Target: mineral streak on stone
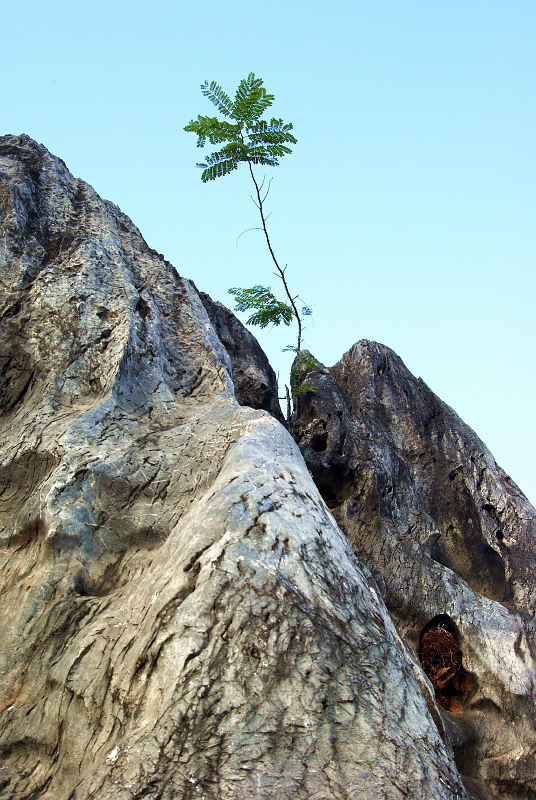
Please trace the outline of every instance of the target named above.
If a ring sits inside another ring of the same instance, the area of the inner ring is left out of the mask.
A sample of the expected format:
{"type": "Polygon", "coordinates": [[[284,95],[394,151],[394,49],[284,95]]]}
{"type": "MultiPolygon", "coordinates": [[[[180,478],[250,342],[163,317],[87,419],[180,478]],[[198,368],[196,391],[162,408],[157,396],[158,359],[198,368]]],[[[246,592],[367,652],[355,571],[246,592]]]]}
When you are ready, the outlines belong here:
{"type": "MultiPolygon", "coordinates": [[[[149,247],[129,220],[27,136],[0,139],[1,280],[0,399],[0,505],[2,624],[0,635],[0,793],[7,800],[194,800],[419,800],[460,800],[466,797],[428,684],[414,652],[400,639],[369,572],[360,565],[321,498],[289,433],[267,412],[242,406],[235,400],[231,361],[194,287],[149,247]]],[[[513,630],[512,615],[504,609],[504,629],[494,641],[500,647],[513,630]]],[[[523,700],[525,689],[516,669],[512,679],[523,700]]],[[[475,619],[484,606],[474,601],[475,619]]]]}
{"type": "Polygon", "coordinates": [[[300,396],[292,430],[317,485],[356,554],[372,572],[401,637],[418,653],[433,684],[440,710],[454,745],[457,763],[474,797],[535,798],[536,777],[535,686],[535,577],[536,571],[535,510],[494,459],[475,433],[385,346],[363,340],[352,347],[334,367],[309,370],[300,362],[295,366],[305,384],[316,387],[313,393],[300,396]]]}

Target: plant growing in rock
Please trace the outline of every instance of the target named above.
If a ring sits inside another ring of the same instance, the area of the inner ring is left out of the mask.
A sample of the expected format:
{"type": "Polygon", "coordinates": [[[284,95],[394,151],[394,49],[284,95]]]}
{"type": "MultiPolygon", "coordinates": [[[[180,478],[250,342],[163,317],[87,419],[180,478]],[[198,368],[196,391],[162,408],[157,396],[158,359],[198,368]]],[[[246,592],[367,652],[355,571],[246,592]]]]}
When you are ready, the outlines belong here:
{"type": "Polygon", "coordinates": [[[247,322],[262,328],[283,323],[288,326],[294,320],[297,325],[297,344],[286,348],[299,354],[302,348],[303,318],[311,314],[311,309],[301,303],[298,295],[293,295],[288,285],[286,274],[287,266],[282,267],[276,257],[267,228],[264,204],[268,195],[269,187],[263,195],[264,180],[259,184],[253,169],[253,165],[278,166],[280,158],[292,152],[288,144],[295,144],[297,140],[292,133],[293,125],[275,117],[268,120],[260,118],[272,104],[275,96],[267,93],[261,80],[251,72],[246,79],[241,80],[233,101],[218,83],[206,81],[201,87],[202,92],[227,119],[200,115],[185,126],[184,130],[198,135],[197,147],[205,147],[207,140],[213,145],[223,145],[220,149],[205,157],[205,162],[196,165],[202,169],[201,180],[207,182],[228,174],[242,163],[247,165],[255,190],[253,201],[258,209],[269,253],[276,270],[275,274],[282,282],[286,300],[278,300],[269,286],[257,285],[250,288],[230,288],[229,293],[235,297],[235,311],[253,311],[247,322]]]}

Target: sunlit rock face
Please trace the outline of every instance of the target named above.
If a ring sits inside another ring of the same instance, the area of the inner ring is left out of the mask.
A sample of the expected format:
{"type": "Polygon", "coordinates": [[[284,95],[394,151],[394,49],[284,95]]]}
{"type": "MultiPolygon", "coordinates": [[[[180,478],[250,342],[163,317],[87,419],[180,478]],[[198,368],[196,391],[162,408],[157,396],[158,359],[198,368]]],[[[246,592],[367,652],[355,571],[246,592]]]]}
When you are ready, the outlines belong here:
{"type": "Polygon", "coordinates": [[[535,510],[470,428],[424,384],[409,372],[396,354],[378,343],[361,340],[333,368],[301,369],[302,382],[315,390],[300,396],[292,430],[315,482],[359,559],[371,570],[400,635],[420,658],[434,690],[437,705],[450,735],[458,765],[474,797],[533,798],[536,781],[535,690],[535,581],[536,567],[535,510]]]}
{"type": "MultiPolygon", "coordinates": [[[[0,138],[0,320],[0,509],[2,617],[0,636],[0,793],[7,800],[132,800],[136,798],[230,800],[401,800],[407,798],[450,800],[466,798],[430,685],[414,654],[399,637],[370,573],[360,564],[318,492],[290,435],[268,412],[240,405],[235,398],[231,361],[194,287],[146,244],[130,220],[69,173],[65,165],[27,137],[0,138]]],[[[505,636],[510,634],[513,616],[503,608],[505,636]]],[[[477,671],[478,666],[464,650],[465,669],[477,671]]],[[[266,375],[261,363],[249,375],[266,375]]],[[[483,607],[476,597],[475,618],[483,607]]]]}

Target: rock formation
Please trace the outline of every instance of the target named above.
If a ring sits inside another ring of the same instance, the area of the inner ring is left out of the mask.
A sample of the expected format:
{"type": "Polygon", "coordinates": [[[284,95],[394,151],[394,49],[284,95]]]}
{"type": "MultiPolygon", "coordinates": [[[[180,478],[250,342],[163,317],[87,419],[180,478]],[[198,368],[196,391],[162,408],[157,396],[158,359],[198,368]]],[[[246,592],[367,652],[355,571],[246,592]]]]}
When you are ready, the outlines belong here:
{"type": "Polygon", "coordinates": [[[234,315],[223,304],[213,301],[204,291],[199,294],[211,322],[231,361],[234,390],[237,401],[242,405],[269,411],[277,419],[283,423],[283,417],[279,403],[277,378],[257,340],[234,315]]]}
{"type": "Polygon", "coordinates": [[[420,379],[415,379],[394,352],[379,344],[361,340],[331,370],[321,366],[314,372],[301,368],[301,378],[316,390],[301,396],[292,429],[316,484],[359,558],[371,571],[401,636],[421,658],[434,687],[440,713],[453,738],[457,762],[469,785],[485,797],[530,798],[536,786],[536,733],[534,700],[536,642],[535,638],[536,512],[511,479],[499,468],[483,443],[420,379]]]}
{"type": "MultiPolygon", "coordinates": [[[[131,221],[30,138],[0,138],[0,511],[2,619],[0,634],[0,796],[9,800],[247,800],[461,800],[472,797],[530,797],[532,727],[527,711],[534,673],[528,631],[531,598],[527,562],[534,550],[517,525],[526,509],[519,494],[486,493],[488,526],[468,530],[456,514],[454,488],[465,497],[466,473],[452,465],[439,506],[432,483],[444,481],[442,465],[451,459],[442,443],[442,461],[418,473],[384,408],[363,444],[358,409],[332,406],[338,419],[354,432],[332,449],[332,428],[317,423],[319,404],[348,403],[351,370],[320,371],[318,391],[302,399],[302,414],[293,425],[318,486],[349,538],[323,501],[292,438],[276,418],[275,385],[262,353],[237,341],[238,323],[148,247],[131,221]],[[473,548],[486,567],[477,587],[467,566],[473,548]],[[448,519],[462,545],[453,547],[440,525],[448,519]],[[411,512],[418,514],[411,531],[404,528],[411,512]],[[425,651],[429,681],[418,658],[425,651]],[[397,483],[374,482],[381,472],[397,483]]],[[[411,402],[400,422],[411,440],[411,402]]]]}

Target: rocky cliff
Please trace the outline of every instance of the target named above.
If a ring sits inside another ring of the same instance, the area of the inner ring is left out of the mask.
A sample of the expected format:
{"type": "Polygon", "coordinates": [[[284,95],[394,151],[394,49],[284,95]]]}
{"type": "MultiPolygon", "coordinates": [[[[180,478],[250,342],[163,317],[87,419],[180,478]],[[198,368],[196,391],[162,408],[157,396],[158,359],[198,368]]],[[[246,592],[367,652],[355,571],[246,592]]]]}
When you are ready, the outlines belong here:
{"type": "Polygon", "coordinates": [[[533,510],[499,470],[475,436],[385,349],[368,343],[358,345],[332,370],[316,370],[314,393],[304,398],[291,430],[304,455],[279,420],[275,384],[267,362],[232,315],[203,295],[147,245],[131,221],[27,136],[0,138],[0,514],[2,611],[0,637],[0,796],[9,800],[132,800],[136,798],[230,800],[321,800],[529,798],[534,775],[532,594],[533,510]]]}

